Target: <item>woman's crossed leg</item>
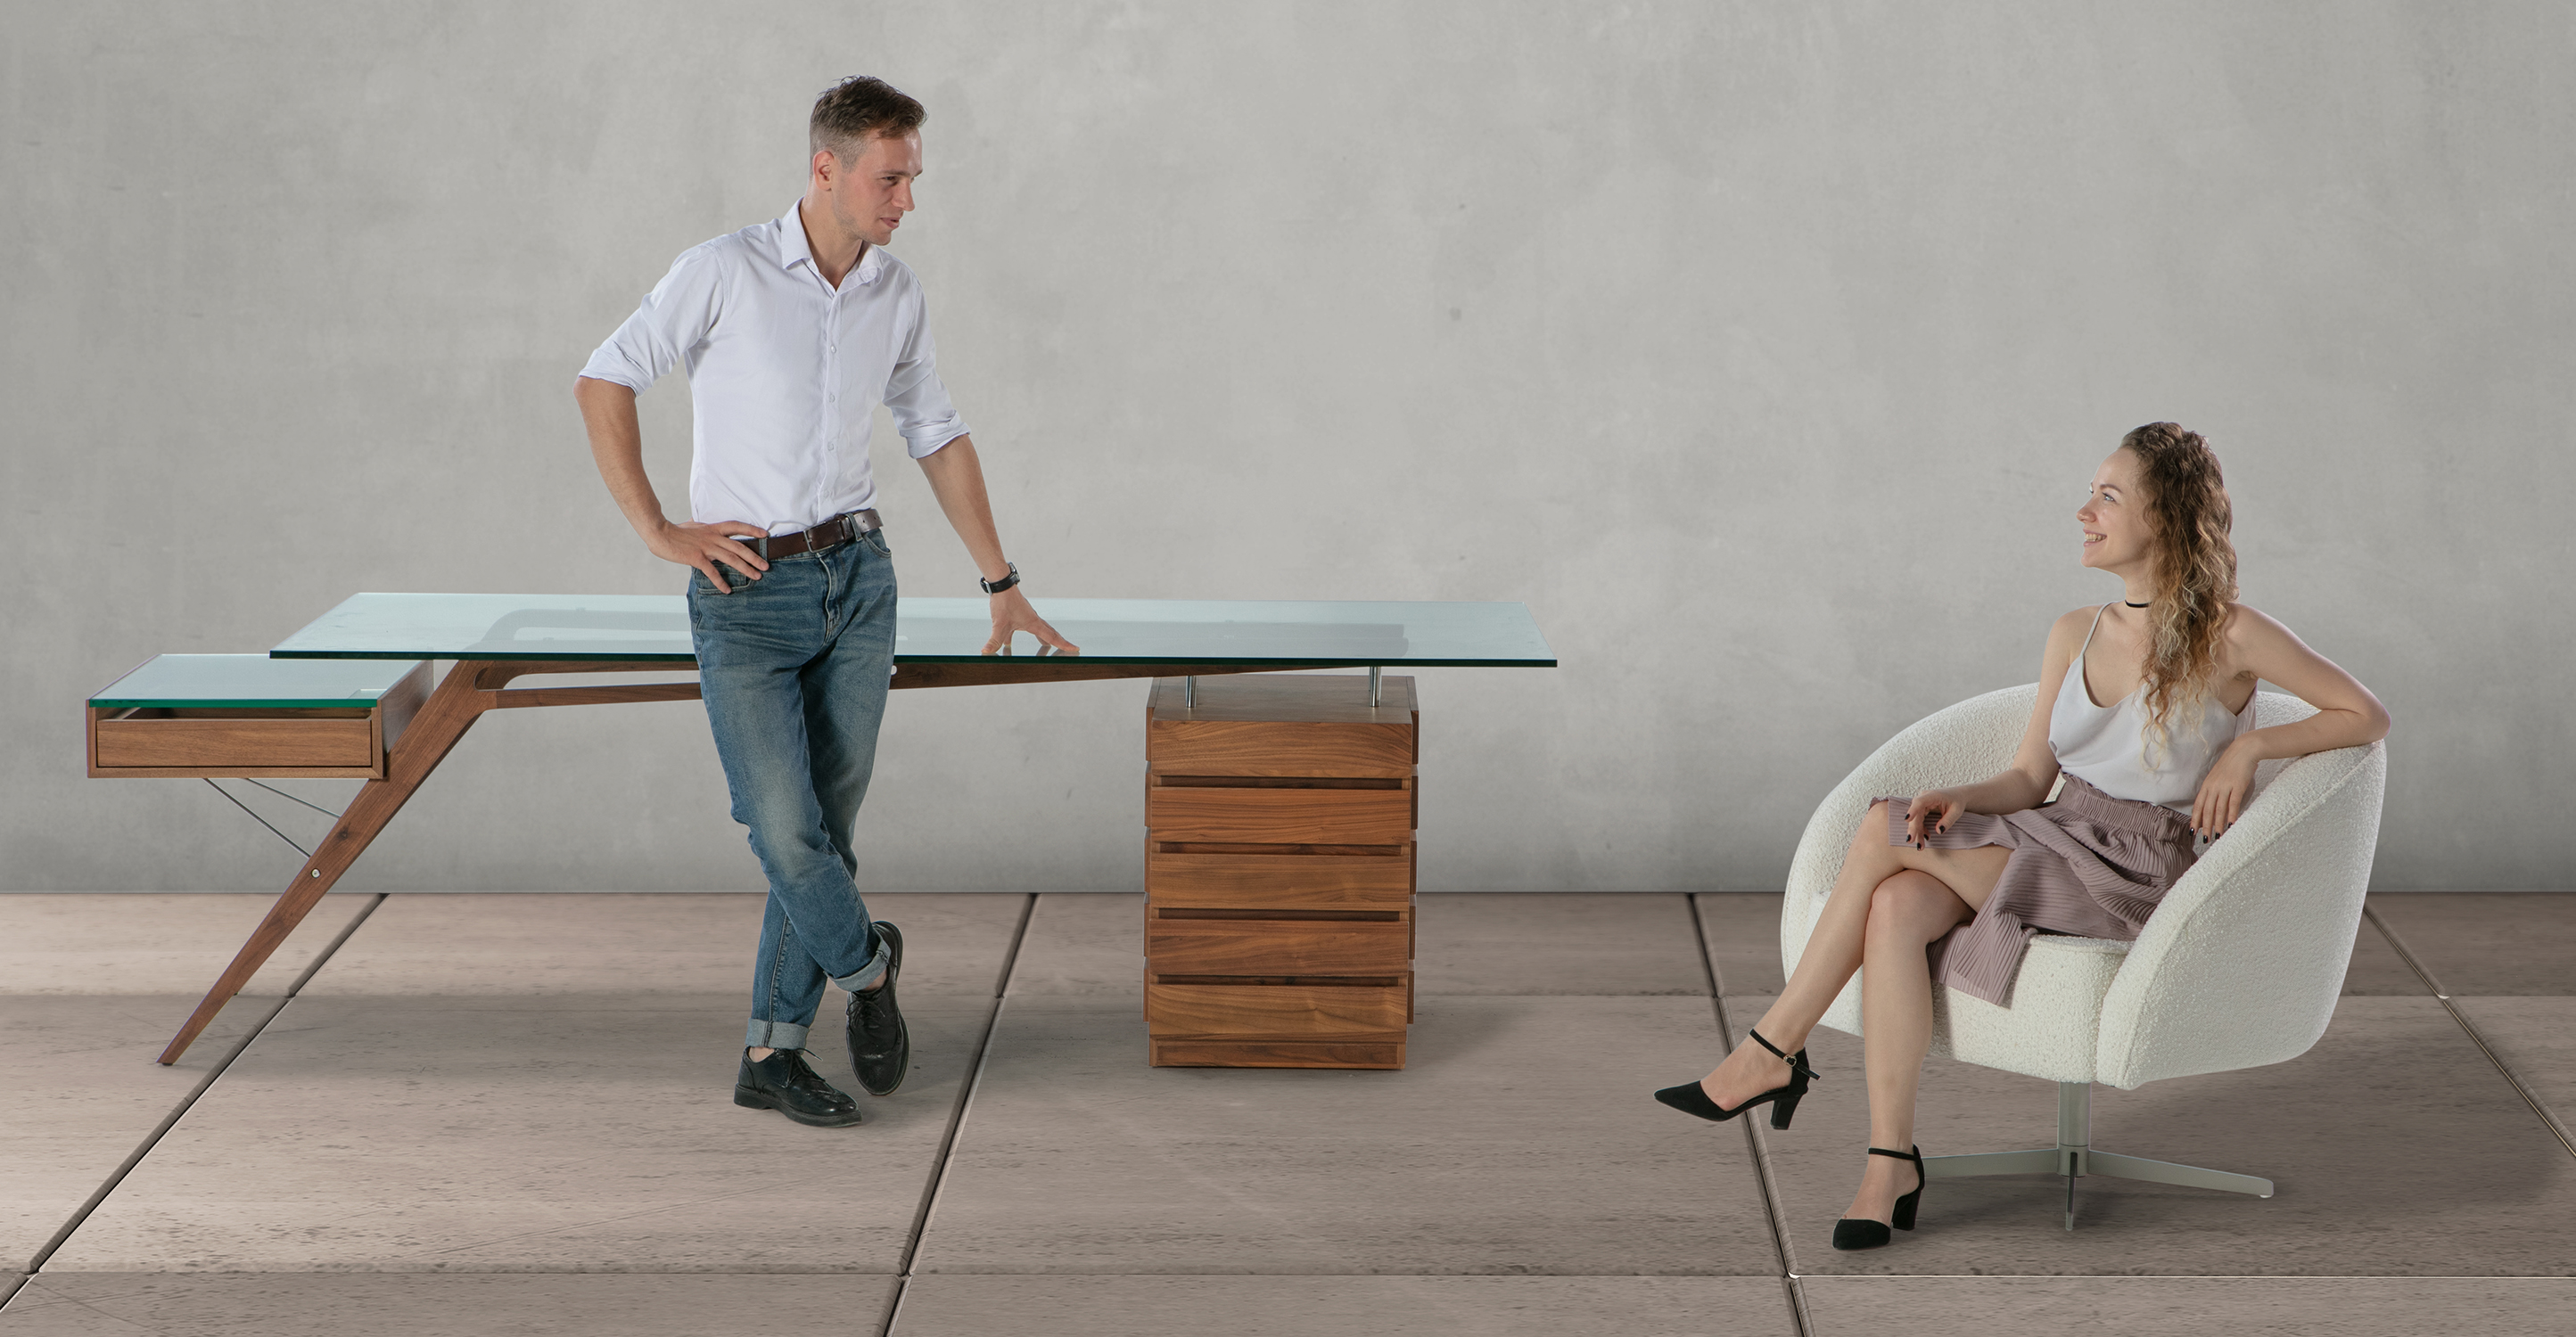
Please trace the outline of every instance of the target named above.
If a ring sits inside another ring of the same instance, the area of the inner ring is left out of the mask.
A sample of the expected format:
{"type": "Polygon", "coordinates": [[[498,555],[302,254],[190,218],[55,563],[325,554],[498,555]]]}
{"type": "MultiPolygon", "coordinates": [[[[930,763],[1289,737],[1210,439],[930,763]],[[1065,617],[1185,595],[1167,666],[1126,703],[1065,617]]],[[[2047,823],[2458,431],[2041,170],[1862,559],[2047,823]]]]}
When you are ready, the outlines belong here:
{"type": "MultiPolygon", "coordinates": [[[[1930,1034],[1932,998],[1926,947],[1983,906],[2000,877],[2010,852],[1999,845],[1950,850],[1889,844],[1887,802],[1873,803],[1853,840],[1825,906],[1783,991],[1753,1028],[1784,1052],[1795,1053],[1855,971],[1862,971],[1867,1083],[1871,1109],[1871,1145],[1902,1151],[1911,1146],[1915,1095],[1930,1034]]],[[[1747,1037],[1700,1085],[1713,1101],[1728,1109],[1789,1081],[1790,1066],[1747,1037]]],[[[1915,1187],[1913,1166],[1885,1157],[1863,1157],[1868,1165],[1848,1216],[1886,1221],[1895,1198],[1915,1187]]]]}

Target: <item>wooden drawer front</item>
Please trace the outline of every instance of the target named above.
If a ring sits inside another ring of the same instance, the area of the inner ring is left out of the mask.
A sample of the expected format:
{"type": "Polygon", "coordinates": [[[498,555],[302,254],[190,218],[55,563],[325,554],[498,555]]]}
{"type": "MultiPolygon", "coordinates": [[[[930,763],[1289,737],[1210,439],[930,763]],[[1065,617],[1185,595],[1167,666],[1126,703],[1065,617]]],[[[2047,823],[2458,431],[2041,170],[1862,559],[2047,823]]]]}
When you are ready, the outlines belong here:
{"type": "Polygon", "coordinates": [[[1398,975],[1410,968],[1413,924],[1401,919],[1360,921],[1150,917],[1146,926],[1147,970],[1159,974],[1296,976],[1398,975]]]}
{"type": "Polygon", "coordinates": [[[1177,787],[1150,785],[1147,792],[1146,820],[1153,837],[1161,841],[1230,843],[1394,845],[1411,841],[1414,826],[1414,794],[1408,789],[1177,787]]]}
{"type": "Polygon", "coordinates": [[[1226,854],[1163,852],[1148,845],[1145,883],[1149,905],[1239,909],[1395,909],[1409,905],[1414,885],[1414,862],[1409,844],[1401,855],[1226,854]]]}
{"type": "Polygon", "coordinates": [[[219,774],[234,769],[315,768],[366,770],[377,768],[374,721],[363,716],[356,718],[269,716],[167,718],[142,716],[99,720],[96,726],[96,765],[102,769],[151,768],[209,769],[219,774]]]}
{"type": "Polygon", "coordinates": [[[1322,1041],[1259,1040],[1243,1041],[1214,1040],[1195,1037],[1149,1037],[1149,1065],[1258,1068],[1402,1069],[1405,1065],[1405,1046],[1401,1034],[1377,1038],[1322,1041]]]}
{"type": "Polygon", "coordinates": [[[1151,1034],[1217,1036],[1239,1039],[1402,1033],[1409,1017],[1409,982],[1379,985],[1258,984],[1168,984],[1149,978],[1145,986],[1145,1014],[1151,1034]]]}
{"type": "Polygon", "coordinates": [[[1401,777],[1413,774],[1415,729],[1408,723],[1334,723],[1156,719],[1149,723],[1147,745],[1148,771],[1165,774],[1224,776],[1329,777],[1401,777]]]}

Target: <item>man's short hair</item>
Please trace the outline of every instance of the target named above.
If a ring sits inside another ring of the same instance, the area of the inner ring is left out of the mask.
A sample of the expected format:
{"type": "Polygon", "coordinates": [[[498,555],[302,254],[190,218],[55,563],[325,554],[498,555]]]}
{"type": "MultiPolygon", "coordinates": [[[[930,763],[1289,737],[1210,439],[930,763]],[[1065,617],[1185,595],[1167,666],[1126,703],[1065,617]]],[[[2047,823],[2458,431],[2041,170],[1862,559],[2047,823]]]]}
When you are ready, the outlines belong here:
{"type": "Polygon", "coordinates": [[[868,138],[907,135],[916,132],[927,117],[922,104],[880,79],[869,76],[851,76],[823,92],[814,105],[810,120],[811,152],[829,150],[843,163],[852,160],[868,138]]]}

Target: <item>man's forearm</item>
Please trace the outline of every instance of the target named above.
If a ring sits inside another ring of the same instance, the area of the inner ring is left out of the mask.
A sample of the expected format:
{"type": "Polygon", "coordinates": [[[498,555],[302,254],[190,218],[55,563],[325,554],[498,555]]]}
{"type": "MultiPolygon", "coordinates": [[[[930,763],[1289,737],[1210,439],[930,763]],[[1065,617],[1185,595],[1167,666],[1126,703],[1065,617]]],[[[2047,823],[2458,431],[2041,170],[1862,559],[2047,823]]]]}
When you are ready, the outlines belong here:
{"type": "Polygon", "coordinates": [[[980,574],[988,581],[998,581],[1008,575],[1009,567],[998,536],[978,458],[969,435],[960,435],[919,461],[944,514],[965,545],[980,574]]]}
{"type": "Polygon", "coordinates": [[[640,535],[649,537],[668,522],[643,466],[640,427],[634,390],[615,382],[583,377],[576,380],[576,397],[581,409],[596,464],[613,499],[640,535]]]}

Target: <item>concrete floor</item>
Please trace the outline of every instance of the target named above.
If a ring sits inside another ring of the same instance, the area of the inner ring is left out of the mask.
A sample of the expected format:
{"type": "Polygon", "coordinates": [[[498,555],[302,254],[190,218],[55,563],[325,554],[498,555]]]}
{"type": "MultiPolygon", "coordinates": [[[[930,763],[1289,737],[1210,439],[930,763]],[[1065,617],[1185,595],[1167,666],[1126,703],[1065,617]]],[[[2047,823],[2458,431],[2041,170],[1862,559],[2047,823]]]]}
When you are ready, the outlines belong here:
{"type": "MultiPolygon", "coordinates": [[[[1819,1030],[1812,1051],[1826,1077],[1790,1132],[1688,1121],[1647,1094],[1702,1072],[1780,985],[1776,896],[1422,896],[1410,1067],[1398,1073],[1148,1069],[1139,1008],[1140,897],[1095,895],[879,896],[872,908],[905,926],[915,1071],[858,1129],[813,1130],[729,1103],[756,895],[332,895],[175,1069],[150,1062],[267,904],[255,896],[0,896],[0,1334],[693,1334],[800,1330],[897,1334],[1778,1334],[2338,1333],[2566,1333],[2576,1306],[2576,1156],[2576,896],[2374,896],[2332,1029],[2309,1055],[2268,1068],[2095,1092],[2095,1146],[2272,1176],[2273,1200],[2092,1178],[2066,1233],[2057,1179],[1946,1180],[1925,1195],[1921,1228],[1884,1251],[1837,1255],[1824,1244],[1857,1174],[1866,1129],[1857,1041],[1819,1030]]],[[[1932,1154],[2045,1144],[2056,1112],[2048,1083],[1937,1060],[1926,1069],[1920,1127],[1932,1154]]],[[[835,1034],[816,1063],[851,1087],[835,1034]]]]}

